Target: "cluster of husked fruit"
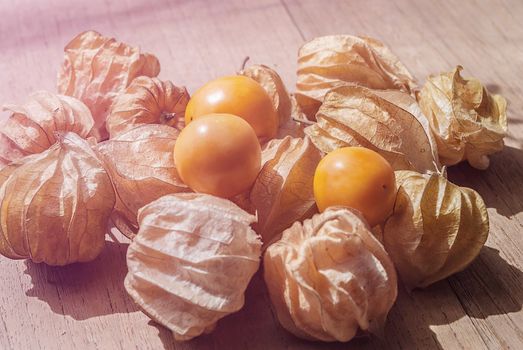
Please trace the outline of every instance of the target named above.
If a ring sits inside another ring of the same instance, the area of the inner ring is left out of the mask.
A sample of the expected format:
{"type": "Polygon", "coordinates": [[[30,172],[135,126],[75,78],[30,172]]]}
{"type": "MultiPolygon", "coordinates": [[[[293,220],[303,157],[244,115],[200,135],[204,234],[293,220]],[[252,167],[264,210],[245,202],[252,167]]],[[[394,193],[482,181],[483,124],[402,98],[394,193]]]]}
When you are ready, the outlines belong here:
{"type": "Polygon", "coordinates": [[[500,96],[490,94],[477,80],[461,78],[459,66],[452,72],[431,76],[421,91],[403,63],[383,44],[375,39],[343,35],[315,38],[299,49],[297,91],[290,95],[278,74],[269,67],[254,64],[236,75],[210,81],[190,96],[185,88],[156,78],[161,69],[157,57],[91,31],[80,34],[65,47],[65,59],[58,78],[58,94],[43,91],[33,94],[25,105],[5,107],[12,112],[0,132],[0,253],[9,258],[59,265],[94,260],[102,251],[109,222],[132,240],[127,252],[128,273],[124,284],[128,293],[146,314],[172,331],[176,340],[187,340],[211,331],[219,320],[243,307],[245,290],[263,260],[265,282],[274,309],[282,326],[299,337],[325,341],[349,341],[360,331],[377,332],[397,298],[397,272],[407,288],[423,288],[465,268],[479,253],[489,233],[488,213],[481,197],[473,190],[452,184],[446,177],[445,167],[467,160],[475,168],[487,169],[490,155],[501,150],[506,132],[506,101],[500,96]]]}
{"type": "MultiPolygon", "coordinates": [[[[278,116],[270,98],[261,85],[249,77],[239,75],[220,78],[207,83],[194,94],[188,103],[185,115],[186,126],[179,135],[174,151],[176,168],[183,181],[195,191],[227,198],[231,198],[249,189],[257,177],[261,167],[261,149],[260,145],[275,137],[278,129],[278,116]]],[[[322,211],[331,206],[347,206],[361,211],[372,227],[383,222],[391,212],[395,200],[396,188],[393,169],[387,161],[375,151],[361,147],[344,147],[329,153],[319,164],[314,175],[314,193],[319,210],[322,211]]]]}

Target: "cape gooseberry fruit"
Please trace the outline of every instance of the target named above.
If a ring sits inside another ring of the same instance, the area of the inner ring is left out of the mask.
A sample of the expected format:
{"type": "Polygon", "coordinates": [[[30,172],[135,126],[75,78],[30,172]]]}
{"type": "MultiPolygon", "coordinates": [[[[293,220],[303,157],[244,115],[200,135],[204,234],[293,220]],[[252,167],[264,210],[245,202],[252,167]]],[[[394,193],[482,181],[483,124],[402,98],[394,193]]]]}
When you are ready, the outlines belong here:
{"type": "Polygon", "coordinates": [[[396,189],[394,172],[390,164],[378,153],[364,147],[344,147],[331,152],[321,160],[316,169],[314,177],[314,193],[318,209],[322,211],[331,206],[345,206],[359,210],[372,227],[384,221],[392,212],[396,193],[396,189]]]}
{"type": "Polygon", "coordinates": [[[195,120],[184,128],[180,134],[175,145],[174,152],[175,165],[182,180],[192,189],[197,192],[206,193],[225,198],[229,198],[245,191],[252,186],[261,168],[261,148],[255,133],[251,126],[242,118],[228,114],[212,114],[195,120]]]}
{"type": "Polygon", "coordinates": [[[247,121],[251,126],[262,143],[271,139],[276,136],[279,124],[279,117],[270,97],[261,85],[253,79],[249,77],[240,75],[223,77],[209,82],[203,86],[193,94],[187,106],[185,117],[186,124],[188,124],[193,120],[212,113],[224,113],[236,115],[247,121]]]}

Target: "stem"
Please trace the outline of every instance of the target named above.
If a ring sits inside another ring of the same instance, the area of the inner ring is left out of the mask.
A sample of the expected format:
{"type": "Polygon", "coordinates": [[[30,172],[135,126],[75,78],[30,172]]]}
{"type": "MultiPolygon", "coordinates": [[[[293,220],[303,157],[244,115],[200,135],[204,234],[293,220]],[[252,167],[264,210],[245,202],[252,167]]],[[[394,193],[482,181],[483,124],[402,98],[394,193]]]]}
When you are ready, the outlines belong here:
{"type": "Polygon", "coordinates": [[[117,243],[121,243],[119,241],[111,231],[111,229],[109,229],[107,233],[107,234],[113,241],[113,242],[117,243]]]}
{"type": "Polygon", "coordinates": [[[299,119],[295,117],[292,117],[293,120],[299,123],[305,124],[308,125],[312,125],[316,123],[314,122],[309,120],[299,119]]]}
{"type": "MultiPolygon", "coordinates": [[[[111,222],[112,222],[114,227],[123,235],[131,241],[133,240],[136,235],[136,233],[131,226],[131,224],[124,218],[119,214],[117,212],[113,212],[113,213],[110,218],[111,222]]],[[[108,234],[114,241],[119,243],[119,242],[109,228],[109,230],[108,234]]]]}
{"type": "Polygon", "coordinates": [[[161,120],[163,121],[167,121],[167,122],[172,120],[172,119],[176,118],[176,113],[162,112],[161,116],[161,120]]]}
{"type": "Polygon", "coordinates": [[[185,124],[185,116],[183,112],[182,113],[172,112],[167,112],[165,111],[161,113],[160,118],[160,124],[166,125],[174,128],[180,131],[184,128],[185,124]]]}
{"type": "Polygon", "coordinates": [[[444,178],[447,178],[447,166],[443,166],[440,173],[444,178]]]}
{"type": "Polygon", "coordinates": [[[246,56],[243,61],[241,67],[240,71],[243,71],[244,70],[246,65],[250,58],[249,56],[246,56]]]}

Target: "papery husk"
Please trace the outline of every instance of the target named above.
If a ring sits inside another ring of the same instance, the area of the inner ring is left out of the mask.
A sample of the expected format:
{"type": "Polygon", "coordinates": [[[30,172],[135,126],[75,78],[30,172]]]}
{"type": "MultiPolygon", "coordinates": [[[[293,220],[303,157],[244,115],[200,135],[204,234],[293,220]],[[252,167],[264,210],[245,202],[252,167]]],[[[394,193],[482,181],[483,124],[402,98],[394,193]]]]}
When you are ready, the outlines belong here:
{"type": "Polygon", "coordinates": [[[440,170],[433,144],[420,120],[421,116],[412,113],[396,104],[389,101],[395,99],[388,95],[386,100],[373,90],[358,85],[343,85],[335,88],[328,92],[322,105],[317,114],[317,123],[306,128],[305,132],[322,152],[327,153],[342,147],[353,146],[361,146],[374,150],[384,157],[395,170],[415,170],[422,173],[431,171],[436,172],[440,170]]]}
{"type": "Polygon", "coordinates": [[[265,279],[273,306],[283,327],[301,338],[326,341],[348,341],[356,335],[359,329],[377,333],[385,323],[387,315],[397,297],[397,278],[393,264],[383,247],[372,234],[367,224],[359,213],[352,209],[340,207],[330,207],[326,211],[300,223],[296,223],[290,228],[283,232],[282,238],[267,249],[264,256],[264,265],[265,279]]]}
{"type": "Polygon", "coordinates": [[[291,101],[286,88],[281,78],[276,71],[269,67],[264,65],[251,65],[239,73],[251,78],[259,83],[269,95],[274,107],[278,114],[279,118],[279,123],[280,125],[284,124],[290,120],[291,112],[291,101]]]}
{"type": "Polygon", "coordinates": [[[289,120],[285,124],[281,124],[278,130],[277,137],[278,139],[282,139],[288,136],[295,138],[304,138],[305,134],[304,129],[309,125],[311,125],[311,123],[301,109],[297,102],[294,94],[290,94],[291,106],[291,115],[289,120]]]}
{"type": "Polygon", "coordinates": [[[85,103],[92,113],[98,133],[97,138],[103,140],[109,136],[105,124],[109,109],[115,97],[127,87],[137,76],[147,76],[154,77],[159,74],[160,66],[158,59],[153,55],[146,53],[141,53],[139,49],[118,41],[113,38],[106,37],[94,31],[86,31],[73,38],[64,48],[65,55],[58,77],[58,91],[62,94],[75,97],[85,103]]]}
{"type": "Polygon", "coordinates": [[[208,195],[191,193],[167,195],[142,208],[139,213],[140,231],[128,248],[127,257],[128,273],[125,280],[125,289],[149,317],[171,330],[176,340],[187,340],[213,330],[218,320],[241,309],[244,304],[244,293],[251,278],[259,268],[261,243],[258,237],[249,225],[255,221],[255,217],[245,212],[228,200],[208,195]]]}
{"type": "Polygon", "coordinates": [[[73,133],[65,133],[58,136],[57,143],[41,153],[27,156],[11,163],[0,171],[0,254],[13,259],[29,259],[37,263],[43,262],[50,265],[64,265],[72,263],[90,261],[97,257],[103,249],[108,222],[115,201],[115,197],[110,179],[101,162],[86,140],[73,133]]]}
{"type": "Polygon", "coordinates": [[[167,194],[190,191],[178,175],[174,162],[173,151],[179,133],[177,129],[166,125],[152,124],[147,124],[135,128],[119,135],[114,138],[98,144],[96,148],[104,162],[113,184],[117,195],[115,208],[113,216],[113,221],[117,228],[128,237],[132,238],[138,229],[138,223],[136,217],[139,209],[145,205],[167,194]]]}
{"type": "Polygon", "coordinates": [[[503,139],[507,133],[506,99],[499,95],[491,95],[476,78],[465,79],[461,77],[460,73],[463,68],[458,65],[454,71],[429,76],[418,97],[421,108],[429,121],[436,139],[441,163],[448,166],[467,160],[471,166],[480,169],[487,169],[490,163],[488,155],[501,151],[504,145],[503,139]]]}
{"type": "Polygon", "coordinates": [[[301,47],[298,54],[297,89],[296,95],[298,102],[309,119],[313,120],[315,114],[319,108],[327,91],[337,86],[348,83],[352,83],[373,89],[393,89],[400,90],[410,93],[416,84],[414,79],[407,69],[391,51],[381,42],[372,38],[347,35],[330,35],[316,38],[308,42],[301,47]]]}
{"type": "Polygon", "coordinates": [[[374,94],[375,94],[393,104],[408,112],[414,116],[423,128],[430,144],[430,151],[433,161],[435,169],[440,173],[443,171],[442,166],[439,161],[437,142],[435,137],[432,132],[430,124],[428,120],[423,113],[415,97],[407,93],[396,90],[373,90],[374,94]]]}
{"type": "Polygon", "coordinates": [[[443,176],[437,174],[425,175],[410,171],[396,171],[396,177],[398,192],[393,214],[385,223],[383,231],[383,243],[394,263],[402,280],[408,288],[425,287],[464,269],[478,255],[488,236],[489,228],[488,212],[480,195],[471,189],[454,185],[443,176]]]}
{"type": "Polygon", "coordinates": [[[46,91],[37,91],[29,96],[26,102],[21,105],[4,105],[2,109],[12,113],[0,128],[0,167],[25,156],[42,152],[58,141],[57,133],[74,132],[83,138],[87,138],[90,134],[94,125],[94,121],[88,108],[81,101],[69,96],[59,95],[46,91]]]}
{"type": "Polygon", "coordinates": [[[296,221],[305,219],[317,212],[313,191],[313,180],[315,169],[321,158],[320,153],[308,138],[302,139],[288,136],[283,139],[270,141],[262,151],[262,158],[263,166],[249,194],[249,200],[252,206],[256,210],[258,221],[253,227],[262,238],[265,245],[269,245],[273,240],[278,239],[281,232],[289,227],[296,221]]]}
{"type": "Polygon", "coordinates": [[[181,130],[185,125],[185,110],[190,97],[185,87],[178,87],[169,81],[161,81],[156,78],[151,78],[144,75],[133,80],[131,84],[121,94],[117,96],[112,105],[110,111],[106,124],[110,137],[113,138],[119,134],[144,124],[161,124],[170,126],[181,130]]]}
{"type": "Polygon", "coordinates": [[[296,121],[293,118],[297,110],[291,95],[288,92],[282,79],[274,69],[264,65],[252,65],[240,71],[240,74],[249,77],[258,82],[268,94],[279,117],[279,127],[277,135],[277,138],[283,138],[286,136],[299,137],[303,137],[303,127],[296,121]]]}

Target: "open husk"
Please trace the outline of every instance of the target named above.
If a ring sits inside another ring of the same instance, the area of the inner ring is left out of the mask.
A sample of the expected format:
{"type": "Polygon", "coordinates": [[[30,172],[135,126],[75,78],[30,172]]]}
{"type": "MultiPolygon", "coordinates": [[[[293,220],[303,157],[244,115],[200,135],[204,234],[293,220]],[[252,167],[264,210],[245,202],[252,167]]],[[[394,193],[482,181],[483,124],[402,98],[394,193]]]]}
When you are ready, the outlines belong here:
{"type": "Polygon", "coordinates": [[[488,214],[484,202],[478,193],[471,189],[452,184],[445,177],[435,174],[425,175],[410,171],[396,171],[398,193],[393,213],[385,223],[383,231],[383,243],[406,286],[410,288],[425,287],[463,269],[478,255],[488,236],[489,228],[488,214]]]}
{"type": "Polygon", "coordinates": [[[441,173],[442,166],[439,161],[438,149],[436,139],[433,133],[429,122],[423,113],[415,97],[407,93],[396,90],[373,90],[373,93],[383,99],[395,105],[413,115],[421,125],[424,131],[430,145],[430,150],[432,160],[436,169],[441,173]]]}
{"type": "Polygon", "coordinates": [[[407,69],[391,51],[381,42],[372,38],[347,35],[330,35],[316,38],[308,42],[301,47],[298,54],[297,89],[296,97],[300,105],[309,119],[313,119],[316,112],[320,106],[327,91],[337,86],[351,83],[374,89],[395,89],[410,92],[416,85],[414,79],[407,69]]]}
{"type": "Polygon", "coordinates": [[[361,146],[374,150],[384,157],[395,170],[415,170],[422,173],[430,171],[439,171],[439,166],[431,138],[420,120],[421,115],[412,114],[405,104],[405,109],[398,104],[391,102],[397,99],[401,100],[404,96],[382,96],[376,92],[361,86],[353,85],[343,85],[330,90],[325,97],[324,101],[316,116],[318,121],[305,129],[305,133],[309,136],[314,144],[322,151],[328,153],[338,148],[349,146],[361,146]]]}
{"type": "Polygon", "coordinates": [[[273,306],[283,327],[301,338],[327,341],[347,341],[353,338],[359,330],[375,332],[380,330],[397,296],[397,279],[393,264],[383,247],[373,235],[365,221],[357,212],[347,208],[331,207],[324,212],[306,220],[302,224],[298,222],[284,232],[281,239],[267,248],[264,257],[265,279],[273,306]]]}
{"type": "Polygon", "coordinates": [[[0,171],[0,254],[13,259],[30,259],[35,262],[42,262],[52,265],[64,265],[76,262],[84,262],[92,260],[98,256],[103,249],[108,222],[116,198],[109,177],[97,156],[86,141],[74,133],[66,133],[58,135],[56,144],[41,153],[27,156],[11,163],[0,171]]]}
{"type": "Polygon", "coordinates": [[[166,194],[191,191],[179,177],[174,164],[173,151],[179,131],[171,126],[152,124],[147,124],[135,128],[121,134],[114,138],[98,144],[96,148],[103,160],[113,183],[117,196],[113,219],[114,224],[128,237],[133,237],[138,228],[136,216],[140,208],[166,194]]]}
{"type": "Polygon", "coordinates": [[[273,103],[274,108],[278,113],[280,125],[284,124],[289,121],[291,113],[291,103],[289,94],[281,78],[276,71],[269,67],[264,65],[251,65],[239,73],[251,78],[259,83],[269,95],[273,103]]]}
{"type": "Polygon", "coordinates": [[[240,71],[240,74],[250,77],[260,84],[268,94],[279,117],[279,127],[277,135],[277,138],[282,138],[286,136],[299,137],[303,137],[303,126],[292,118],[296,116],[297,106],[285,86],[284,82],[275,70],[265,65],[252,65],[240,71]]]}
{"type": "Polygon", "coordinates": [[[208,195],[191,193],[164,196],[141,209],[138,216],[140,227],[138,234],[130,245],[127,254],[127,263],[129,270],[125,280],[126,290],[147,315],[172,331],[176,340],[188,340],[201,334],[212,331],[218,320],[242,308],[244,304],[244,292],[251,278],[259,268],[261,243],[257,235],[249,226],[256,218],[227,200],[208,195]]]}
{"type": "Polygon", "coordinates": [[[491,164],[488,155],[501,151],[504,145],[503,139],[507,133],[506,99],[499,95],[491,95],[487,90],[478,80],[473,78],[467,79],[462,78],[460,74],[462,67],[458,65],[454,71],[429,76],[418,97],[421,109],[429,120],[438,145],[440,160],[443,165],[453,165],[466,159],[472,167],[485,170],[491,164]]]}
{"type": "Polygon", "coordinates": [[[254,226],[256,232],[262,236],[263,241],[267,245],[278,236],[281,232],[289,227],[296,221],[312,216],[316,211],[313,190],[313,183],[314,171],[321,158],[320,153],[308,138],[293,138],[288,136],[283,139],[273,140],[268,143],[262,153],[263,166],[249,194],[250,203],[257,213],[258,221],[254,226]]]}
{"type": "Polygon", "coordinates": [[[94,121],[88,108],[80,101],[72,97],[60,95],[45,91],[39,91],[30,95],[27,101],[21,105],[4,105],[3,109],[12,113],[0,128],[0,167],[27,155],[43,152],[56,142],[58,138],[57,133],[74,132],[83,138],[88,138],[94,125],[94,121]]]}
{"type": "Polygon", "coordinates": [[[95,121],[95,126],[98,133],[97,137],[102,140],[107,138],[108,134],[105,125],[110,106],[117,95],[121,92],[138,76],[157,76],[160,70],[160,64],[156,57],[147,53],[141,53],[139,49],[118,41],[113,38],[106,37],[94,31],[86,31],[73,38],[64,48],[64,60],[58,75],[58,91],[62,94],[75,97],[85,103],[90,110],[95,121]]]}
{"type": "Polygon", "coordinates": [[[181,130],[185,124],[185,110],[189,99],[189,95],[185,87],[178,87],[169,81],[161,81],[156,78],[151,78],[144,75],[133,80],[131,84],[121,94],[117,96],[112,105],[107,120],[107,129],[111,139],[119,134],[144,124],[161,124],[170,126],[181,130]]]}

